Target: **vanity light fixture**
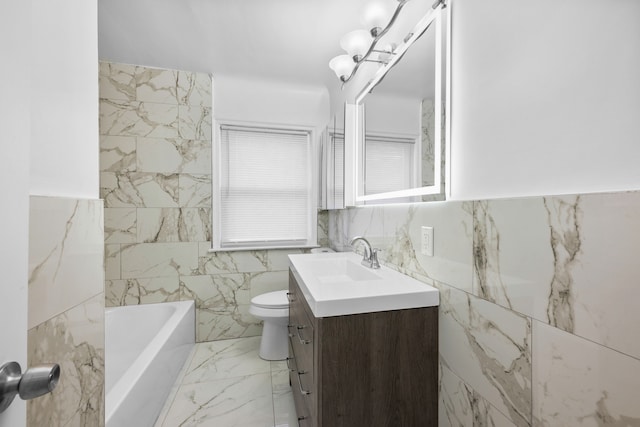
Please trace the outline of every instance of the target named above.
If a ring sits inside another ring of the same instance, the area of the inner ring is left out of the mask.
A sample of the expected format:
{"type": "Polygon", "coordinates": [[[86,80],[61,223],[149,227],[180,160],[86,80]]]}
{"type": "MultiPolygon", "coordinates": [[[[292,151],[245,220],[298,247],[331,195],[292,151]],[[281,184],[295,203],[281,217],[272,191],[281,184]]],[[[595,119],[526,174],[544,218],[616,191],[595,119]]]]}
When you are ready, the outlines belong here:
{"type": "MultiPolygon", "coordinates": [[[[390,0],[374,0],[366,9],[361,21],[369,30],[356,30],[348,33],[339,41],[346,54],[339,55],[330,60],[329,65],[343,84],[347,83],[356,73],[361,64],[365,62],[374,62],[386,65],[396,53],[396,43],[390,43],[381,50],[376,50],[376,46],[380,39],[386,34],[396,21],[402,9],[410,0],[398,0],[394,11],[390,6],[390,0]]],[[[435,9],[445,0],[436,0],[431,9],[435,9]]]]}
{"type": "Polygon", "coordinates": [[[364,12],[361,22],[365,27],[370,29],[371,38],[378,36],[387,25],[393,13],[390,2],[382,0],[378,0],[371,3],[369,3],[364,12]]]}

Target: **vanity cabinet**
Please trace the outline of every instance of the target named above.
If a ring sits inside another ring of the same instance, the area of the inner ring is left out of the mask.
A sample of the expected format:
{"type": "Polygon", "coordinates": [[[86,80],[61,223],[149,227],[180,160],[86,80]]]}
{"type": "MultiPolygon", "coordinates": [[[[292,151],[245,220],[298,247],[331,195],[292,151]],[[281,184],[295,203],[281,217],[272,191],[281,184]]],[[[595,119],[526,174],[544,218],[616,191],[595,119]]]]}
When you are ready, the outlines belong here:
{"type": "Polygon", "coordinates": [[[300,277],[292,267],[289,276],[289,339],[290,345],[288,362],[291,384],[300,427],[421,427],[437,425],[438,396],[438,307],[428,307],[316,318],[313,314],[298,285],[300,277]]]}

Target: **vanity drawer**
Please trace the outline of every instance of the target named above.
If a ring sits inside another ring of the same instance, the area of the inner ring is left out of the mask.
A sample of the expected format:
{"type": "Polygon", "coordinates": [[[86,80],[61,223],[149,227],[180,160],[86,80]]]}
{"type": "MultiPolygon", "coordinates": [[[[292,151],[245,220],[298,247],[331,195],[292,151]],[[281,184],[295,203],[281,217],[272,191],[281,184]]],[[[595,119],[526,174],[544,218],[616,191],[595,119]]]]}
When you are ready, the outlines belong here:
{"type": "Polygon", "coordinates": [[[313,427],[314,425],[313,419],[310,412],[308,403],[306,397],[299,393],[297,389],[297,376],[295,372],[290,372],[290,379],[293,393],[293,397],[296,410],[296,414],[298,422],[298,426],[303,427],[313,427]]]}
{"type": "Polygon", "coordinates": [[[317,389],[314,363],[316,340],[315,318],[309,316],[308,309],[298,287],[294,273],[290,271],[290,281],[289,298],[290,304],[289,313],[289,338],[291,359],[289,360],[290,380],[298,416],[304,418],[299,421],[300,427],[315,426],[317,399],[317,389]]]}

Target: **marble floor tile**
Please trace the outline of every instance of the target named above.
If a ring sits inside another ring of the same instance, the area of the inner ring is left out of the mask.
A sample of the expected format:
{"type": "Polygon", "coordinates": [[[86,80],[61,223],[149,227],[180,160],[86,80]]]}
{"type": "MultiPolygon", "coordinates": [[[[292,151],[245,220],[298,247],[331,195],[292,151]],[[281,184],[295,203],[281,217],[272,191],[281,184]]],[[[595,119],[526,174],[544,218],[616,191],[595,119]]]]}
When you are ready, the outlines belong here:
{"type": "Polygon", "coordinates": [[[288,378],[288,370],[285,361],[264,361],[257,356],[260,341],[259,337],[252,337],[196,344],[176,382],[154,427],[197,426],[232,427],[237,426],[293,427],[298,425],[292,393],[288,378]]]}
{"type": "Polygon", "coordinates": [[[215,341],[199,344],[185,375],[184,384],[203,382],[248,375],[270,373],[271,369],[270,362],[260,359],[258,355],[258,350],[261,337],[244,338],[215,341]]]}
{"type": "Polygon", "coordinates": [[[186,384],[180,388],[163,424],[164,427],[209,425],[231,427],[272,427],[274,423],[271,382],[271,377],[270,373],[252,375],[223,379],[204,383],[186,384]]]}
{"type": "Polygon", "coordinates": [[[278,370],[276,371],[272,371],[272,383],[275,426],[298,426],[292,391],[289,382],[289,370],[278,370]]]}
{"type": "Polygon", "coordinates": [[[175,382],[171,389],[163,407],[153,427],[162,427],[165,419],[172,405],[183,382],[185,376],[193,358],[198,349],[199,344],[193,345],[193,347],[189,355],[188,355],[182,368],[178,374],[175,382]]]}

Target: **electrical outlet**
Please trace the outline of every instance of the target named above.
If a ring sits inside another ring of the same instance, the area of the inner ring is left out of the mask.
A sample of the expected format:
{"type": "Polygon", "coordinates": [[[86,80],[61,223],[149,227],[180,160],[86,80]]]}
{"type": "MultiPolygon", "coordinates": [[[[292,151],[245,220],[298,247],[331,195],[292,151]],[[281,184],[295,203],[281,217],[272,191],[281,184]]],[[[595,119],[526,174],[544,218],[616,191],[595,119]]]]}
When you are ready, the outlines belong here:
{"type": "Polygon", "coordinates": [[[421,226],[421,251],[422,255],[430,256],[434,256],[434,243],[433,239],[434,233],[433,227],[425,226],[421,226]]]}

